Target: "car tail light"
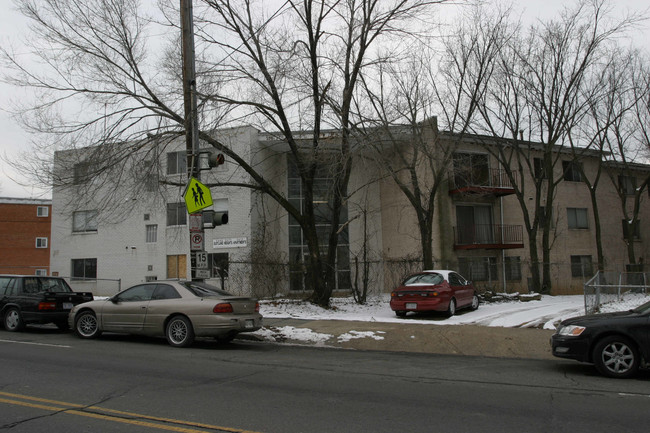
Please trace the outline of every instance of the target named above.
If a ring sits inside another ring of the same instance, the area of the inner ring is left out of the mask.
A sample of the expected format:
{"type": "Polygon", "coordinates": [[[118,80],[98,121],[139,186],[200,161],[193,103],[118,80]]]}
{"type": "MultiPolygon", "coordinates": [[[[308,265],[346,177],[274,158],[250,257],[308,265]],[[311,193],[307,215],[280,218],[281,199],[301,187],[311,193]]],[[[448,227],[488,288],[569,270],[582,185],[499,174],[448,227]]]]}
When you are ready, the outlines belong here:
{"type": "Polygon", "coordinates": [[[260,310],[260,306],[259,302],[256,302],[255,309],[256,312],[259,312],[260,310]]]}
{"type": "Polygon", "coordinates": [[[38,305],[38,309],[41,310],[55,310],[56,308],[56,303],[54,302],[40,302],[38,305]]]}
{"type": "Polygon", "coordinates": [[[216,305],[213,309],[213,313],[233,313],[233,308],[231,304],[229,303],[221,303],[216,305]]]}

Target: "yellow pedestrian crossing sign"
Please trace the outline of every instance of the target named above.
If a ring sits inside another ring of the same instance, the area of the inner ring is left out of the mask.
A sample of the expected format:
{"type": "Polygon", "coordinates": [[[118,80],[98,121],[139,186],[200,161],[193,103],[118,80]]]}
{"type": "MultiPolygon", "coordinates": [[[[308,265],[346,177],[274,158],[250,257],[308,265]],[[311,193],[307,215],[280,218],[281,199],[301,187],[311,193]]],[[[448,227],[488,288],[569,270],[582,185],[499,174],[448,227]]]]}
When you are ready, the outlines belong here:
{"type": "Polygon", "coordinates": [[[189,214],[194,214],[207,207],[212,206],[213,203],[211,195],[210,189],[193,177],[192,176],[187,186],[183,197],[186,204],[186,207],[189,214]]]}

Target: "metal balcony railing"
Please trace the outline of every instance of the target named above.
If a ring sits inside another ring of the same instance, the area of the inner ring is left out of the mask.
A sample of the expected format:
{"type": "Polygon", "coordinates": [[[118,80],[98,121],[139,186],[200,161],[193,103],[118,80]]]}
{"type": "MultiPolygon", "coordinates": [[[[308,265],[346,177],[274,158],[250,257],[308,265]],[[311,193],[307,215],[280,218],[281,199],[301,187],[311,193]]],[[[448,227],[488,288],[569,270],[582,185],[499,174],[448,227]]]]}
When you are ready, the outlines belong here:
{"type": "Polygon", "coordinates": [[[464,192],[477,193],[483,192],[485,193],[508,194],[514,193],[513,185],[505,170],[501,169],[496,169],[480,168],[482,169],[470,168],[465,169],[461,167],[455,169],[449,176],[449,189],[450,193],[460,193],[464,192]]]}
{"type": "Polygon", "coordinates": [[[523,229],[521,225],[474,224],[476,225],[463,225],[454,227],[454,249],[495,249],[518,248],[523,248],[523,229]]]}

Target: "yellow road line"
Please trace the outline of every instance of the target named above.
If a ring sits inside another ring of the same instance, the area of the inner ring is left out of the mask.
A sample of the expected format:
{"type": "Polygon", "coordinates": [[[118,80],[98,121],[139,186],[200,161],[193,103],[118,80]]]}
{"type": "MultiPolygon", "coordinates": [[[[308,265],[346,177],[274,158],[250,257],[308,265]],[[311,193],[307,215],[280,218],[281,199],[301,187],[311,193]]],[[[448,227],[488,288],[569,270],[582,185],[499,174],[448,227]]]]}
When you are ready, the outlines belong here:
{"type": "Polygon", "coordinates": [[[25,395],[9,393],[0,391],[0,395],[13,399],[0,398],[0,403],[10,404],[76,415],[105,420],[172,431],[187,433],[205,433],[205,430],[197,430],[188,428],[142,421],[134,419],[130,419],[84,411],[89,410],[100,411],[105,413],[126,416],[155,421],[208,429],[236,433],[260,433],[252,431],[220,426],[152,416],[116,410],[94,406],[86,406],[78,404],[58,401],[25,395]],[[24,401],[14,400],[12,399],[28,400],[24,401]],[[28,401],[39,402],[37,403],[31,403],[28,401]],[[81,408],[85,410],[75,410],[81,408]]]}

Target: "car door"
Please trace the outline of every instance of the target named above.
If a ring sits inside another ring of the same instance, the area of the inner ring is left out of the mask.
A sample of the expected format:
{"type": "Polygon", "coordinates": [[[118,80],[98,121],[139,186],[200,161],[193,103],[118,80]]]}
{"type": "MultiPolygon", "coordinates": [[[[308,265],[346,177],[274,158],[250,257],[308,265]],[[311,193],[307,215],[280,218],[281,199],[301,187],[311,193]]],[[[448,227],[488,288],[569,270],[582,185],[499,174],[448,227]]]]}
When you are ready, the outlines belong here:
{"type": "Polygon", "coordinates": [[[179,302],[182,297],[172,285],[168,284],[157,284],[151,300],[148,305],[145,319],[143,332],[150,335],[159,335],[164,332],[164,323],[169,314],[174,312],[183,311],[179,306],[179,302]]]}
{"type": "Polygon", "coordinates": [[[458,274],[452,271],[449,276],[449,283],[456,298],[458,306],[463,306],[471,304],[473,293],[471,286],[468,285],[466,280],[458,274]]]}
{"type": "Polygon", "coordinates": [[[120,293],[107,301],[102,310],[101,317],[103,330],[108,331],[134,333],[138,333],[142,332],[148,305],[156,286],[155,284],[140,284],[132,287],[120,293]]]}

